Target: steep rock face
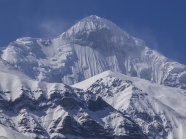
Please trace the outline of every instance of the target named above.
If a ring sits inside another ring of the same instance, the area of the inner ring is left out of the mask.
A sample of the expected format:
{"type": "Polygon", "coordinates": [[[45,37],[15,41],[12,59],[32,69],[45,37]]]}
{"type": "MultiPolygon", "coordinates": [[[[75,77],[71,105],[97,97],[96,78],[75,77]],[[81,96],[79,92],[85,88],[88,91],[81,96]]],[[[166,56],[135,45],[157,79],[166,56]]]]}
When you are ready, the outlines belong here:
{"type": "Polygon", "coordinates": [[[1,57],[29,77],[42,81],[53,82],[62,82],[68,84],[73,84],[93,76],[107,70],[123,73],[132,76],[143,78],[159,84],[163,84],[168,86],[186,88],[186,67],[183,65],[166,58],[157,52],[147,47],[143,41],[131,36],[111,22],[105,19],[93,15],[83,19],[61,35],[55,38],[49,39],[42,39],[24,38],[18,39],[3,50],[1,57]]]}
{"type": "MultiPolygon", "coordinates": [[[[40,82],[32,80],[22,79],[18,76],[16,79],[15,75],[11,75],[3,73],[6,80],[0,80],[0,85],[9,84],[9,86],[2,86],[0,93],[0,124],[4,125],[12,130],[17,131],[22,134],[34,139],[46,139],[51,138],[51,139],[74,138],[110,138],[143,139],[147,138],[143,133],[138,124],[136,124],[133,120],[116,110],[102,99],[102,98],[94,94],[90,91],[84,91],[80,89],[73,88],[69,86],[62,84],[48,83],[40,82]]],[[[1,71],[0,73],[1,77],[2,75],[1,71]]],[[[0,131],[0,137],[2,134],[0,131]]],[[[3,134],[4,138],[6,136],[3,134]]]]}
{"type": "Polygon", "coordinates": [[[167,97],[172,94],[166,87],[163,92],[157,89],[153,90],[152,92],[151,88],[155,85],[147,83],[142,80],[138,81],[145,86],[149,86],[148,92],[143,86],[136,87],[135,79],[124,77],[119,73],[117,78],[112,72],[113,76],[109,75],[105,76],[99,75],[97,79],[91,78],[74,86],[82,88],[85,81],[89,85],[83,89],[90,91],[99,96],[109,104],[119,111],[125,115],[129,117],[139,125],[145,135],[150,139],[163,139],[176,138],[183,139],[185,138],[184,131],[186,127],[186,120],[185,113],[182,109],[185,102],[185,94],[183,89],[181,95],[183,99],[180,104],[176,103],[178,97],[179,100],[179,96],[178,90],[173,91],[175,96],[177,96],[176,99],[173,95],[174,101],[170,98],[167,97]],[[171,104],[167,102],[165,101],[171,101],[171,104]],[[153,91],[155,92],[155,94],[153,94],[153,91]]]}

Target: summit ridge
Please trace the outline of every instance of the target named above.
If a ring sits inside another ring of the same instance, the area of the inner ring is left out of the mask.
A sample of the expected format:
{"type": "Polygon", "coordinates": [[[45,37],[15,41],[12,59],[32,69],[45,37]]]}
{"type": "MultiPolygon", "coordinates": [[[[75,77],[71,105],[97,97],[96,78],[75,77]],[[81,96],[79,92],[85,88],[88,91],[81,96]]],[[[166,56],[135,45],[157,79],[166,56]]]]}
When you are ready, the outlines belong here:
{"type": "Polygon", "coordinates": [[[33,79],[49,82],[62,82],[68,84],[73,84],[98,74],[107,70],[118,72],[132,76],[146,79],[156,83],[168,86],[186,88],[186,66],[167,58],[156,51],[151,49],[141,40],[131,36],[113,23],[98,16],[92,15],[81,20],[61,35],[55,38],[48,39],[38,38],[21,38],[11,43],[6,48],[2,49],[1,58],[9,63],[14,67],[28,76],[33,79]]]}

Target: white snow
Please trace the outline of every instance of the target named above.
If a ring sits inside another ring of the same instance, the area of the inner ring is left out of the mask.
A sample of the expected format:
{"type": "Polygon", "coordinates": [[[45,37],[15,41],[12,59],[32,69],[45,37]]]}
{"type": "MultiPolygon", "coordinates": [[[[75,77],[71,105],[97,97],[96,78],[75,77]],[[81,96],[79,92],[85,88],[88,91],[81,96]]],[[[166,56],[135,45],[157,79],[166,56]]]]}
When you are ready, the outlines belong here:
{"type": "Polygon", "coordinates": [[[71,86],[78,88],[87,90],[85,89],[87,89],[95,82],[99,79],[106,77],[116,77],[122,80],[129,80],[137,87],[155,98],[168,106],[172,108],[176,111],[184,116],[186,115],[186,91],[178,88],[167,87],[162,85],[160,85],[150,82],[147,80],[134,77],[131,77],[123,74],[117,73],[115,73],[111,71],[107,71],[92,77],[88,79],[73,85],[71,86]]]}
{"type": "Polygon", "coordinates": [[[4,126],[5,125],[0,124],[0,139],[32,139],[28,137],[21,134],[21,133],[14,131],[13,130],[9,128],[4,126]]]}
{"type": "Polygon", "coordinates": [[[36,91],[38,92],[31,94],[27,94],[31,96],[29,97],[34,97],[37,101],[37,99],[42,92],[39,91],[41,90],[45,92],[48,92],[48,94],[45,94],[49,96],[52,91],[57,89],[58,90],[63,90],[64,88],[64,84],[54,83],[49,83],[37,81],[29,78],[27,78],[9,73],[1,72],[0,73],[0,78],[1,76],[0,83],[0,91],[1,91],[5,92],[4,96],[6,100],[10,100],[13,101],[18,98],[22,95],[22,89],[24,89],[32,91],[36,91]]]}
{"type": "MultiPolygon", "coordinates": [[[[108,96],[104,94],[104,92],[109,92],[103,88],[100,89],[102,89],[99,95],[108,103],[118,110],[123,111],[124,111],[128,110],[131,106],[135,109],[142,112],[145,111],[148,113],[154,113],[154,112],[158,113],[163,114],[162,116],[171,121],[173,128],[172,132],[167,132],[170,134],[168,138],[174,138],[182,139],[186,136],[186,132],[184,132],[186,129],[186,91],[181,89],[163,86],[164,85],[159,85],[146,80],[135,77],[132,77],[118,73],[116,73],[109,71],[107,71],[102,73],[74,85],[72,85],[73,87],[80,88],[85,90],[90,89],[94,92],[97,93],[98,89],[93,87],[89,87],[97,81],[101,79],[101,82],[105,84],[102,86],[107,86],[107,83],[111,83],[113,78],[114,79],[119,79],[125,82],[126,81],[131,81],[132,85],[131,87],[126,88],[124,91],[118,91],[117,88],[110,88],[110,90],[113,94],[113,96],[108,96]],[[145,101],[145,99],[138,99],[138,97],[134,98],[136,92],[132,91],[133,86],[137,87],[140,91],[141,90],[147,94],[148,94],[145,101]],[[133,100],[130,99],[133,98],[133,100]]],[[[144,127],[148,127],[149,125],[144,126],[144,125],[143,121],[136,119],[136,121],[142,128],[144,127]]],[[[158,125],[158,123],[154,123],[154,126],[158,125]]]]}
{"type": "MultiPolygon", "coordinates": [[[[71,86],[77,88],[86,90],[91,89],[91,91],[102,98],[116,109],[122,112],[129,110],[132,112],[136,110],[142,112],[146,112],[152,114],[158,113],[161,118],[164,126],[168,124],[169,119],[173,127],[172,132],[168,132],[168,139],[184,139],[186,136],[186,95],[186,66],[169,59],[157,52],[147,47],[143,41],[131,36],[113,23],[105,19],[92,15],[80,21],[58,37],[50,39],[34,38],[28,37],[20,38],[8,45],[8,47],[0,50],[0,90],[4,99],[8,101],[14,101],[22,95],[24,90],[29,90],[28,96],[37,100],[42,94],[49,98],[55,90],[64,90],[64,84],[75,84],[71,86]],[[95,89],[99,88],[89,88],[99,79],[106,86],[111,86],[115,79],[123,80],[122,85],[128,86],[123,91],[117,91],[121,88],[101,88],[101,92],[95,89]],[[141,89],[142,95],[147,94],[143,99],[137,99],[140,91],[141,89]],[[111,97],[107,92],[111,91],[111,97]],[[135,92],[134,88],[140,89],[135,92]],[[127,82],[131,80],[131,84],[127,82]]],[[[117,117],[115,113],[110,113],[107,109],[102,113],[92,113],[87,110],[87,115],[89,114],[101,124],[105,126],[109,126],[115,129],[115,134],[125,134],[125,132],[116,126],[123,120],[120,115],[117,117]]],[[[59,106],[55,109],[49,109],[46,116],[35,118],[40,120],[46,129],[49,127],[52,119],[63,118],[69,114],[59,106]]],[[[3,125],[0,125],[0,135],[11,139],[18,138],[27,138],[3,125]]],[[[149,132],[150,126],[158,127],[159,123],[156,120],[151,123],[145,123],[141,118],[135,118],[136,122],[141,126],[145,132],[149,132]]],[[[55,132],[52,136],[58,136],[55,132]]],[[[79,117],[75,117],[77,121],[79,117]]],[[[64,135],[58,134],[62,137],[64,135]]]]}
{"type": "Polygon", "coordinates": [[[113,23],[105,19],[92,15],[81,20],[64,33],[57,37],[51,39],[33,38],[27,37],[18,39],[14,42],[10,43],[7,48],[2,49],[1,58],[9,63],[21,73],[27,76],[40,81],[64,83],[70,85],[91,77],[105,71],[110,70],[131,76],[143,78],[154,82],[168,86],[179,87],[186,88],[186,77],[185,75],[186,67],[165,57],[159,53],[147,47],[143,41],[131,36],[113,23]]]}

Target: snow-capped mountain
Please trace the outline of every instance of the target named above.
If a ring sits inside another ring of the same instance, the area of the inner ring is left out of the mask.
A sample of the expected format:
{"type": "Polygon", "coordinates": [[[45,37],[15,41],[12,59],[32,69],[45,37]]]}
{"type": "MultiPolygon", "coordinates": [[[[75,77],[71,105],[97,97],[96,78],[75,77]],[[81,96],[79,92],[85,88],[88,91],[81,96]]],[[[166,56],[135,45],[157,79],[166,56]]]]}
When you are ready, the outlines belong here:
{"type": "Polygon", "coordinates": [[[143,41],[131,36],[113,23],[105,19],[93,15],[83,19],[61,35],[55,38],[50,39],[34,38],[21,38],[9,44],[7,48],[3,50],[1,55],[2,59],[6,61],[25,74],[33,79],[36,79],[40,81],[53,82],[62,82],[70,85],[91,77],[104,71],[108,70],[146,79],[156,83],[174,87],[186,88],[186,68],[185,66],[167,58],[155,51],[147,47],[143,41]]]}
{"type": "Polygon", "coordinates": [[[186,101],[186,94],[185,90],[170,87],[166,87],[161,85],[150,83],[149,81],[141,79],[135,77],[131,77],[118,73],[114,73],[110,71],[107,71],[98,75],[97,75],[77,84],[73,85],[73,87],[77,87],[85,90],[86,91],[90,91],[99,96],[109,104],[122,113],[133,119],[139,126],[145,135],[150,139],[184,139],[186,135],[186,101]]]}
{"type": "Polygon", "coordinates": [[[84,91],[80,89],[73,88],[69,86],[63,84],[49,83],[40,82],[32,80],[25,79],[12,75],[4,73],[3,76],[1,72],[0,76],[4,78],[0,82],[2,87],[0,93],[0,130],[0,137],[7,137],[12,139],[16,139],[19,134],[16,131],[31,138],[47,139],[49,138],[53,139],[72,138],[80,138],[84,139],[91,138],[110,138],[143,139],[147,139],[146,135],[142,131],[138,124],[137,124],[129,117],[114,108],[106,102],[99,96],[94,94],[90,91],[84,91]],[[8,131],[5,130],[7,127],[8,131]]]}
{"type": "Polygon", "coordinates": [[[20,133],[20,136],[25,135],[31,138],[49,139],[76,138],[82,139],[87,138],[106,138],[147,139],[185,139],[186,119],[186,93],[183,89],[168,87],[152,83],[146,80],[117,73],[107,71],[76,84],[71,87],[61,83],[51,83],[41,82],[29,79],[22,78],[19,76],[3,73],[0,74],[0,76],[4,78],[0,82],[1,86],[2,86],[0,94],[0,123],[9,130],[0,132],[0,136],[4,136],[10,133],[12,135],[20,133]]]}
{"type": "Polygon", "coordinates": [[[147,47],[145,43],[141,40],[131,36],[113,23],[105,19],[92,15],[81,20],[64,33],[57,37],[48,39],[27,37],[18,39],[7,46],[7,47],[0,50],[0,138],[20,139],[24,138],[41,139],[60,139],[64,138],[75,139],[95,139],[99,138],[112,139],[185,139],[186,133],[186,66],[169,59],[157,52],[147,47]]]}

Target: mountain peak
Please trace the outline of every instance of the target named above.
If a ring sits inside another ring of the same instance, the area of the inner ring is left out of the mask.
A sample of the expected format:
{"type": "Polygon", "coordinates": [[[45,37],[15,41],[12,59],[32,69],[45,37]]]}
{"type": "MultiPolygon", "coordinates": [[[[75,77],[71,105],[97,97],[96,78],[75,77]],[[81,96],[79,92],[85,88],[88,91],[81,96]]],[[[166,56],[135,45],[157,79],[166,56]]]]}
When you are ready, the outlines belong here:
{"type": "Polygon", "coordinates": [[[110,21],[104,18],[100,17],[96,15],[91,15],[89,16],[88,16],[84,18],[79,21],[80,23],[84,22],[88,23],[87,22],[89,23],[100,24],[115,24],[110,21]]]}
{"type": "Polygon", "coordinates": [[[105,21],[109,21],[105,19],[96,15],[91,15],[86,17],[81,20],[80,21],[80,22],[84,21],[89,22],[94,22],[105,21]]]}
{"type": "Polygon", "coordinates": [[[89,34],[90,32],[94,32],[99,30],[103,30],[106,29],[111,31],[112,32],[116,32],[114,31],[121,32],[125,32],[116,25],[110,21],[108,20],[95,15],[91,15],[89,16],[84,18],[78,22],[67,31],[69,35],[72,35],[72,33],[76,34],[80,34],[84,33],[89,34]]]}
{"type": "Polygon", "coordinates": [[[109,48],[124,51],[125,54],[129,49],[134,49],[135,42],[133,37],[112,22],[106,19],[99,17],[95,15],[90,15],[92,16],[85,17],[85,18],[81,20],[73,26],[64,34],[62,34],[62,36],[64,35],[67,39],[76,44],[78,44],[84,46],[91,46],[92,48],[107,49],[109,48]]]}
{"type": "Polygon", "coordinates": [[[2,50],[1,58],[6,61],[25,74],[30,77],[41,81],[54,82],[63,82],[67,84],[73,84],[93,76],[104,71],[108,70],[146,79],[156,83],[163,84],[169,86],[186,88],[186,67],[168,59],[165,57],[147,47],[143,41],[131,36],[109,20],[99,17],[95,15],[91,15],[81,20],[60,36],[52,39],[32,39],[27,37],[19,39],[12,43],[4,50],[2,50]]]}
{"type": "Polygon", "coordinates": [[[104,19],[96,15],[91,15],[87,17],[84,18],[87,19],[93,19],[97,20],[100,19],[104,19]]]}

